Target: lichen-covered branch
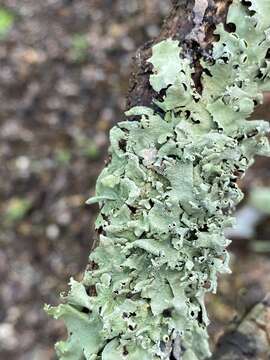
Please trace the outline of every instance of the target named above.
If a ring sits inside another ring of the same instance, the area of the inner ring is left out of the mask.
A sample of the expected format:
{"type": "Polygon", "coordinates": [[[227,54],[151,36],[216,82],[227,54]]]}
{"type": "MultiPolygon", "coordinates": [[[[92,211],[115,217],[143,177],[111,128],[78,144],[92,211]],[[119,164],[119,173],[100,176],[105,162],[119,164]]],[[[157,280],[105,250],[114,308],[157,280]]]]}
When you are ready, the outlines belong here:
{"type": "Polygon", "coordinates": [[[248,120],[256,105],[262,101],[262,91],[269,86],[269,73],[268,50],[270,46],[270,3],[262,0],[243,1],[235,0],[228,10],[226,26],[221,23],[211,30],[211,46],[202,34],[208,6],[204,1],[195,1],[193,11],[193,31],[189,31],[190,41],[200,44],[200,49],[192,52],[186,42],[168,38],[153,45],[146,62],[149,66],[149,89],[146,99],[151,93],[151,104],[137,98],[139,105],[126,112],[127,120],[116,125],[110,132],[110,162],[98,178],[95,196],[88,203],[99,203],[101,210],[95,225],[100,235],[99,245],[90,255],[91,264],[81,283],[71,280],[71,290],[59,307],[46,309],[52,316],[65,320],[69,333],[68,340],[57,344],[58,356],[64,360],[145,360],[172,359],[195,360],[210,356],[207,332],[208,318],[204,303],[205,292],[216,291],[218,273],[229,272],[229,258],[226,248],[230,242],[224,237],[224,230],[233,224],[232,211],[243,197],[236,181],[253,162],[255,155],[269,154],[269,145],[265,135],[269,130],[268,122],[248,120]]]}
{"type": "Polygon", "coordinates": [[[131,75],[129,91],[127,99],[127,109],[136,106],[141,105],[153,107],[153,98],[158,98],[159,96],[149,84],[149,77],[152,71],[151,65],[147,60],[151,55],[153,45],[169,38],[179,41],[186,57],[190,59],[195,71],[192,75],[195,81],[195,85],[200,92],[201,88],[200,80],[202,73],[202,69],[200,65],[200,59],[212,49],[212,44],[215,38],[213,33],[217,24],[225,23],[229,5],[233,0],[172,0],[173,5],[172,10],[165,22],[158,37],[144,45],[138,50],[134,59],[133,71],[131,75]]]}

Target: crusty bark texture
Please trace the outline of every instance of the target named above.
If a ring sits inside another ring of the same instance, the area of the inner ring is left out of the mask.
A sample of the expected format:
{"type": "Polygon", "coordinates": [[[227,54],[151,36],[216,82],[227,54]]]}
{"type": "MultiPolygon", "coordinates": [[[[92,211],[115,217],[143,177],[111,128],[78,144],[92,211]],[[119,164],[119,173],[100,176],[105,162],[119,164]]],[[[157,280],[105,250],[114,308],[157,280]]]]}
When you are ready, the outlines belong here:
{"type": "Polygon", "coordinates": [[[130,81],[130,85],[127,100],[127,109],[137,105],[152,106],[153,98],[157,98],[161,95],[155,93],[149,82],[149,77],[152,71],[151,64],[145,61],[151,57],[151,49],[153,45],[165,39],[172,38],[179,41],[188,58],[191,59],[197,70],[195,75],[195,83],[198,90],[201,86],[200,79],[202,70],[199,64],[199,59],[207,56],[212,47],[215,37],[213,33],[217,24],[221,23],[225,23],[228,9],[232,1],[228,0],[172,0],[172,8],[171,12],[165,21],[161,31],[158,37],[142,46],[137,52],[134,61],[133,70],[130,81]]]}

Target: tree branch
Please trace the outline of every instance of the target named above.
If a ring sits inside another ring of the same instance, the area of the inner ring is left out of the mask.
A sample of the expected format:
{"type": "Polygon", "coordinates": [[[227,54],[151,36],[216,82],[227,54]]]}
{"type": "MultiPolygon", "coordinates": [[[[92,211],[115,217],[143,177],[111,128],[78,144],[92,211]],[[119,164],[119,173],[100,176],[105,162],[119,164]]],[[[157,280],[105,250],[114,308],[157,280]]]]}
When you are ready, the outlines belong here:
{"type": "Polygon", "coordinates": [[[222,336],[217,345],[216,351],[211,359],[214,360],[265,360],[269,359],[270,353],[270,293],[265,298],[250,311],[238,324],[234,325],[232,329],[229,332],[222,336]]]}
{"type": "MultiPolygon", "coordinates": [[[[69,338],[55,345],[60,358],[91,358],[108,360],[119,359],[203,359],[210,355],[206,329],[208,320],[204,305],[204,293],[216,290],[217,272],[228,272],[227,240],[223,233],[231,219],[230,213],[240,200],[242,193],[236,185],[237,175],[245,172],[256,154],[268,154],[266,124],[261,121],[252,124],[246,120],[253,111],[254,103],[260,100],[260,86],[268,77],[262,64],[266,57],[266,42],[263,31],[257,41],[246,41],[246,52],[242,53],[242,42],[235,54],[226,50],[226,45],[232,45],[231,36],[242,40],[242,32],[257,31],[256,24],[250,25],[244,11],[233,15],[246,25],[232,36],[229,25],[224,39],[211,50],[216,40],[214,31],[218,23],[225,23],[231,0],[174,0],[172,10],[157,38],[140,49],[135,58],[127,104],[129,108],[139,104],[127,114],[128,120],[111,130],[111,161],[98,179],[96,195],[88,203],[100,203],[100,213],[96,225],[101,241],[90,257],[92,262],[81,283],[71,279],[71,290],[59,307],[47,307],[48,314],[66,320],[69,338]],[[238,60],[237,68],[234,65],[234,55],[238,53],[247,57],[238,60]],[[142,121],[132,124],[129,120],[131,115],[139,116],[142,121]],[[251,49],[258,52],[258,58],[248,55],[251,49]],[[164,114],[164,119],[149,108],[164,114]],[[178,117],[179,108],[186,114],[178,117]],[[170,37],[178,41],[161,41],[170,37]],[[250,85],[259,86],[249,92],[250,85]],[[169,222],[161,221],[164,216],[169,222]],[[151,65],[146,61],[151,57],[151,65]]],[[[213,359],[229,360],[266,359],[269,346],[269,298],[265,298],[232,332],[221,340],[213,359]]],[[[245,12],[251,2],[236,2],[245,12]]],[[[257,11],[260,16],[266,8],[262,7],[257,11]]]]}

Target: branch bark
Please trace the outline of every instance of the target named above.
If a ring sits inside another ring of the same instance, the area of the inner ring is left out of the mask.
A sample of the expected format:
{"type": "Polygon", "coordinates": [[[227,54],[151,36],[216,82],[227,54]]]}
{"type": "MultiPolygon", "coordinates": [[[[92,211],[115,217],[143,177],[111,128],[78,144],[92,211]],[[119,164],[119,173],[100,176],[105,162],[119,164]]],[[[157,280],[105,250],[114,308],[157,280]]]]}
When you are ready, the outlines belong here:
{"type": "Polygon", "coordinates": [[[229,332],[222,336],[217,345],[216,350],[211,360],[267,360],[270,356],[270,293],[265,298],[252,309],[238,324],[234,324],[229,332]]]}
{"type": "Polygon", "coordinates": [[[213,33],[217,24],[221,23],[225,23],[227,12],[232,0],[172,0],[172,9],[164,24],[158,37],[139,48],[134,59],[133,70],[130,80],[130,84],[127,99],[127,107],[128,109],[134,106],[141,105],[151,107],[153,98],[158,99],[160,95],[154,92],[149,83],[149,77],[151,73],[151,65],[145,61],[151,56],[151,49],[153,45],[165,39],[172,38],[179,41],[187,57],[192,60],[196,70],[194,78],[197,89],[201,88],[200,79],[202,71],[199,61],[203,56],[207,56],[212,48],[212,44],[215,38],[213,33]]]}

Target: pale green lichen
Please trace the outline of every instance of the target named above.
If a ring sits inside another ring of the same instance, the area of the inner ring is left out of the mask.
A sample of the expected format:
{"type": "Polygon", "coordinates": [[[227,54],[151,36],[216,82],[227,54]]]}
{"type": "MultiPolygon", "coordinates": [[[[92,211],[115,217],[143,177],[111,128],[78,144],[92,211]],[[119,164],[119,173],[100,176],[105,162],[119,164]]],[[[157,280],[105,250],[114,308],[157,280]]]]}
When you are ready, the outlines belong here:
{"type": "Polygon", "coordinates": [[[153,65],[154,74],[149,78],[153,89],[165,93],[163,101],[155,102],[160,112],[144,107],[136,107],[127,112],[127,116],[137,115],[139,120],[121,122],[111,130],[111,161],[101,174],[97,182],[96,195],[89,203],[98,202],[101,208],[96,224],[100,234],[100,244],[90,255],[92,268],[86,271],[82,283],[72,280],[70,292],[59,307],[46,309],[52,316],[65,320],[69,333],[68,340],[56,344],[59,358],[65,360],[150,360],[167,359],[174,350],[184,360],[203,359],[210,355],[206,329],[209,322],[204,304],[205,292],[215,292],[217,285],[217,273],[229,272],[229,258],[226,248],[229,243],[223,231],[233,223],[231,212],[243,196],[236,183],[237,177],[251,165],[255,154],[269,154],[269,145],[265,134],[269,128],[267,122],[246,120],[254,110],[254,104],[262,101],[262,90],[269,88],[269,63],[266,59],[270,41],[270,14],[268,1],[250,0],[250,8],[235,0],[229,10],[227,22],[235,24],[235,32],[228,33],[221,24],[215,32],[221,39],[214,44],[211,59],[202,60],[202,65],[205,70],[202,80],[203,92],[199,94],[192,80],[193,68],[177,41],[169,39],[154,46],[152,56],[149,60],[153,65]]]}

